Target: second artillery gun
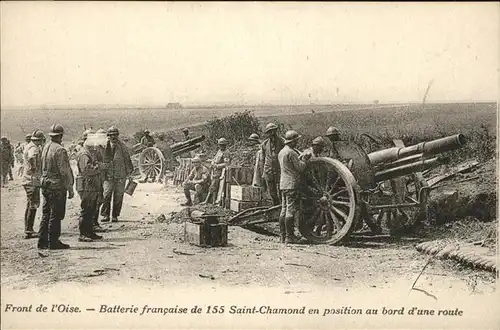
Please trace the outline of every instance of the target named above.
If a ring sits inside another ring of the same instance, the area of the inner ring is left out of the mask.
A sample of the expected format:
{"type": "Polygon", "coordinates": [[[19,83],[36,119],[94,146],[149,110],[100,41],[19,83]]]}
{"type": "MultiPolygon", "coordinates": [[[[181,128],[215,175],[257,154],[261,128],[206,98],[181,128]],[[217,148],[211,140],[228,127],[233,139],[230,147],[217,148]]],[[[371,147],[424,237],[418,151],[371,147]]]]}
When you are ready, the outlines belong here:
{"type": "Polygon", "coordinates": [[[166,170],[172,170],[176,161],[177,157],[197,149],[201,147],[201,143],[205,140],[204,134],[184,141],[171,144],[165,151],[155,146],[151,147],[146,147],[139,143],[134,146],[134,153],[140,153],[138,159],[138,166],[140,173],[143,177],[146,176],[158,178],[162,177],[166,170]]]}
{"type": "MultiPolygon", "coordinates": [[[[401,140],[394,140],[394,147],[368,153],[355,142],[337,141],[335,145],[341,160],[324,157],[311,158],[303,173],[301,190],[299,232],[311,243],[337,244],[347,239],[353,231],[361,229],[364,224],[374,233],[381,233],[383,224],[394,234],[399,234],[413,227],[419,216],[426,215],[430,187],[421,172],[439,163],[438,154],[460,148],[467,142],[462,134],[450,136],[406,147],[401,140]]],[[[259,207],[242,211],[230,219],[230,224],[244,226],[277,221],[281,205],[269,207],[259,207]]]]}

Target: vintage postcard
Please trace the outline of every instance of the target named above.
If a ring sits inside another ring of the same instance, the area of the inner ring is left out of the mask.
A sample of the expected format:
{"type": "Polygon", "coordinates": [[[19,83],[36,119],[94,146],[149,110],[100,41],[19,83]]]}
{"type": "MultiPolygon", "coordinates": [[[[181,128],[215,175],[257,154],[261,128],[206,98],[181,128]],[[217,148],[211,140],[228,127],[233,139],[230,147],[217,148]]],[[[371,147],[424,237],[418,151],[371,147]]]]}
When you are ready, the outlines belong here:
{"type": "Polygon", "coordinates": [[[500,323],[498,284],[498,219],[497,124],[499,79],[499,4],[493,3],[165,2],[2,2],[1,13],[1,329],[414,329],[428,328],[495,329],[500,323]]]}

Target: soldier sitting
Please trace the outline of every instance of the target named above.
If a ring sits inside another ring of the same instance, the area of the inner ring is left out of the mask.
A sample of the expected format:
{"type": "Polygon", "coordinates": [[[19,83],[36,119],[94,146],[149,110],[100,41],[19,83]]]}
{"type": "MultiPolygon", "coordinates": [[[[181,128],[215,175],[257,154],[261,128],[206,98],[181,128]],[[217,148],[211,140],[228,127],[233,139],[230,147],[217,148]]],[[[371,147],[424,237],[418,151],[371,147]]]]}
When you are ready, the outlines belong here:
{"type": "Polygon", "coordinates": [[[181,206],[192,206],[193,204],[191,197],[191,191],[195,191],[195,204],[197,204],[204,200],[205,195],[208,191],[210,178],[210,172],[208,168],[204,165],[199,157],[193,158],[192,163],[194,166],[186,181],[185,181],[183,185],[184,191],[186,198],[186,202],[181,204],[181,206]]]}

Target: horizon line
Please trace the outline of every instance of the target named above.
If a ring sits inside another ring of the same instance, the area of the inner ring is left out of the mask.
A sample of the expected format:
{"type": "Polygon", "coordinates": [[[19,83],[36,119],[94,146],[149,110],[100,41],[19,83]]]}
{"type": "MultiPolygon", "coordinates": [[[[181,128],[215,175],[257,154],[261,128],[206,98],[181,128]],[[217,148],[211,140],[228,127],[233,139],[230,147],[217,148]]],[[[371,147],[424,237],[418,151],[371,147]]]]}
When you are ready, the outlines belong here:
{"type": "MultiPolygon", "coordinates": [[[[193,103],[183,104],[180,102],[169,102],[166,104],[147,104],[140,105],[126,104],[88,104],[84,105],[80,104],[66,105],[15,105],[1,106],[0,109],[5,110],[29,109],[33,110],[66,109],[91,109],[102,108],[125,109],[142,109],[144,108],[174,110],[180,108],[170,108],[166,105],[169,104],[178,104],[185,109],[208,108],[217,108],[236,107],[240,108],[247,107],[272,106],[320,106],[343,105],[374,105],[378,106],[382,105],[405,104],[422,104],[421,101],[413,100],[415,101],[397,101],[381,103],[365,102],[329,102],[307,103],[299,103],[291,104],[266,102],[243,104],[226,102],[214,103],[193,103]]],[[[444,100],[442,101],[437,101],[427,102],[424,104],[463,103],[498,103],[498,100],[444,100]]]]}

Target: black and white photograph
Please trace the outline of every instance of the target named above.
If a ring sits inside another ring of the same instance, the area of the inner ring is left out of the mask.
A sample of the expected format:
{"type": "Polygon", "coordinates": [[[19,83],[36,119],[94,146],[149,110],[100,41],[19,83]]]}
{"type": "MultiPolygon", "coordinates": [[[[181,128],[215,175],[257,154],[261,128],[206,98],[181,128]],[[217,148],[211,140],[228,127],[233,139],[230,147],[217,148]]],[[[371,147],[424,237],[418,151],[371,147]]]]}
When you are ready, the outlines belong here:
{"type": "Polygon", "coordinates": [[[500,12],[499,2],[120,2],[87,2],[1,1],[1,14],[1,160],[1,322],[1,329],[459,329],[495,329],[500,325],[498,234],[498,123],[500,12]]]}

